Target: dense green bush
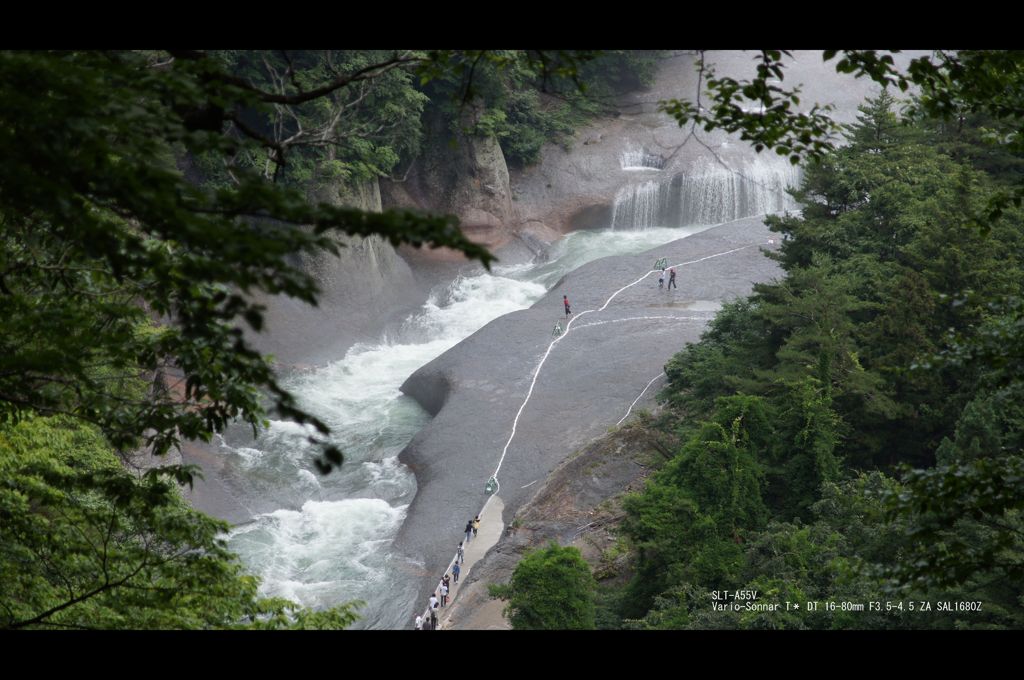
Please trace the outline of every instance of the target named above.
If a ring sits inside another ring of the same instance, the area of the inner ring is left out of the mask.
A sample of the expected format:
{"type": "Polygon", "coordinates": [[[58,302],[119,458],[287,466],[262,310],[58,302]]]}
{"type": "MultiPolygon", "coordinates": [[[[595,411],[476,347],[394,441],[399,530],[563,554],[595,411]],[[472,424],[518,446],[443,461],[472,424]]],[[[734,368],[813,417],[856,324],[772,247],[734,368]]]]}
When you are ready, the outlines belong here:
{"type": "Polygon", "coordinates": [[[491,595],[509,602],[504,612],[516,630],[562,630],[595,628],[595,583],[589,567],[577,548],[567,547],[563,548],[552,542],[546,547],[527,553],[517,566],[509,584],[489,586],[491,595]]]}

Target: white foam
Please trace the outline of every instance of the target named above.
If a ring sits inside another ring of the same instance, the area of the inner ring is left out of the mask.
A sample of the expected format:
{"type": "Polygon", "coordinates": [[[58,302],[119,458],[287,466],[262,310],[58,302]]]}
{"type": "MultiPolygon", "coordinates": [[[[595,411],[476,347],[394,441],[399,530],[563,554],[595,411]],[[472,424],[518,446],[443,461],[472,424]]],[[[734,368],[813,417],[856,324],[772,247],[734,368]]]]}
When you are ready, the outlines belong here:
{"type": "Polygon", "coordinates": [[[309,607],[325,607],[365,595],[366,586],[384,579],[386,552],[380,549],[389,543],[403,520],[408,506],[392,507],[381,499],[365,498],[329,502],[307,501],[299,511],[282,509],[256,517],[254,521],[232,531],[229,537],[231,546],[244,555],[247,565],[262,577],[261,591],[263,595],[287,597],[309,607]]]}
{"type": "Polygon", "coordinates": [[[660,155],[649,152],[641,146],[632,142],[627,144],[620,157],[620,165],[622,170],[627,171],[660,171],[664,164],[664,158],[660,155]]]}
{"type": "Polygon", "coordinates": [[[460,275],[447,287],[442,295],[435,295],[425,304],[422,312],[403,323],[403,334],[435,339],[439,341],[450,341],[454,344],[495,318],[528,306],[547,292],[544,286],[533,282],[495,274],[478,273],[474,275],[460,275]]]}

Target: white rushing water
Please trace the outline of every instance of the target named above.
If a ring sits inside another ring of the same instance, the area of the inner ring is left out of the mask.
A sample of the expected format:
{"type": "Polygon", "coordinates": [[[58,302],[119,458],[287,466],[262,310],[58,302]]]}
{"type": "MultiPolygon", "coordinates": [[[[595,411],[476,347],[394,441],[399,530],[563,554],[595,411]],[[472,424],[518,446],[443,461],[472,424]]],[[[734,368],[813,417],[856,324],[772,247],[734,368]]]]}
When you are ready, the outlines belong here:
{"type": "Polygon", "coordinates": [[[798,205],[784,190],[799,185],[800,169],[785,158],[774,156],[758,156],[754,161],[728,168],[713,159],[702,158],[694,164],[686,174],[677,174],[668,178],[631,183],[617,191],[613,207],[612,225],[614,229],[645,229],[654,226],[680,226],[718,223],[770,212],[797,209],[798,205]]]}
{"type": "Polygon", "coordinates": [[[391,545],[417,488],[413,474],[397,461],[397,455],[429,418],[416,402],[399,391],[400,384],[413,372],[498,316],[530,306],[565,274],[587,262],[609,255],[639,252],[704,229],[693,227],[685,229],[654,228],[641,231],[596,231],[572,233],[552,247],[546,262],[497,268],[490,274],[480,268],[468,269],[447,286],[434,291],[420,311],[406,319],[397,332],[373,344],[356,344],[339,360],[322,367],[289,376],[284,382],[305,408],[331,426],[333,439],[347,455],[342,468],[324,477],[316,471],[306,429],[292,422],[275,421],[255,440],[241,432],[231,432],[220,445],[229,492],[256,515],[254,520],[231,531],[228,545],[239,554],[249,571],[261,576],[263,595],[286,597],[309,607],[322,608],[357,599],[366,601],[358,627],[383,628],[407,627],[411,617],[406,604],[412,601],[423,565],[413,564],[392,553],[391,545]]]}
{"type": "Polygon", "coordinates": [[[627,171],[653,171],[662,170],[664,163],[664,158],[660,155],[648,151],[638,144],[630,143],[626,146],[620,157],[620,165],[622,170],[627,171]]]}

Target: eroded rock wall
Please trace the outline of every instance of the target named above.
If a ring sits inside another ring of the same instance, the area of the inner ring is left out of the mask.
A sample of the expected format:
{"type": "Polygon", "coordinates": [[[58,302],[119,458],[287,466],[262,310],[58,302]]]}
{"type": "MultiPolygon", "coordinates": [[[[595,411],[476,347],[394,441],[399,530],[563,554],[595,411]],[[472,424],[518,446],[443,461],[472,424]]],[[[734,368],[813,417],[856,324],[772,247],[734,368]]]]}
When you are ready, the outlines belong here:
{"type": "MultiPolygon", "coordinates": [[[[432,113],[424,120],[427,131],[425,147],[402,181],[383,180],[381,184],[383,203],[386,208],[403,208],[456,216],[460,221],[463,232],[473,241],[484,245],[493,251],[505,246],[514,235],[514,228],[518,223],[512,204],[508,167],[497,139],[453,132],[438,113],[432,113]]],[[[461,254],[447,249],[425,250],[403,248],[401,253],[414,261],[419,259],[460,261],[464,259],[461,254]]],[[[468,127],[475,113],[468,111],[462,127],[468,127]]]]}
{"type": "MultiPolygon", "coordinates": [[[[321,290],[317,307],[283,296],[260,296],[259,301],[267,307],[265,332],[250,336],[254,345],[263,352],[272,354],[283,364],[313,364],[338,357],[352,342],[376,335],[396,313],[414,308],[425,297],[418,289],[410,267],[387,241],[377,235],[365,238],[340,235],[336,239],[343,246],[338,257],[328,253],[301,256],[300,266],[315,278],[321,290]]],[[[316,201],[376,212],[381,212],[381,195],[377,181],[368,181],[350,188],[338,182],[325,182],[310,191],[310,198],[316,201]]]]}

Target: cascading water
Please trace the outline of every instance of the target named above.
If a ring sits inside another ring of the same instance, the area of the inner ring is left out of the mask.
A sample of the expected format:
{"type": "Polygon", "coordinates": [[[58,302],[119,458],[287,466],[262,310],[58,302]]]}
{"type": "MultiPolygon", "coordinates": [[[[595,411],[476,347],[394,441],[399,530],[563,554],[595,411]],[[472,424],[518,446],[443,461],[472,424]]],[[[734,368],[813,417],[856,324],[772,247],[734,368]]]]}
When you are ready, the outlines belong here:
{"type": "Polygon", "coordinates": [[[612,227],[619,230],[643,229],[657,227],[717,223],[764,213],[798,209],[797,203],[786,193],[785,188],[799,186],[800,169],[784,159],[759,157],[752,162],[731,169],[714,160],[703,158],[696,162],[687,174],[678,174],[667,180],[636,183],[625,186],[617,192],[613,206],[612,227]]]}
{"type": "Polygon", "coordinates": [[[668,199],[671,193],[663,190],[665,185],[658,181],[648,181],[620,189],[616,196],[613,207],[612,224],[615,229],[631,230],[642,229],[657,226],[666,226],[672,224],[667,217],[669,210],[668,199]]]}
{"type": "Polygon", "coordinates": [[[680,224],[727,221],[758,214],[797,209],[798,205],[786,192],[787,187],[799,187],[800,169],[785,159],[776,156],[767,158],[758,157],[753,163],[747,164],[738,171],[734,171],[713,160],[704,158],[696,165],[691,176],[681,178],[679,185],[680,224]]]}
{"type": "Polygon", "coordinates": [[[228,545],[241,556],[248,570],[261,577],[263,595],[284,597],[318,609],[359,598],[368,602],[356,627],[399,628],[409,625],[408,603],[414,598],[422,567],[392,553],[391,545],[416,490],[415,477],[397,459],[398,454],[430,417],[398,388],[411,373],[500,315],[528,307],[568,272],[592,260],[609,255],[639,252],[702,230],[703,226],[689,229],[655,229],[633,232],[575,232],[554,245],[546,262],[464,274],[431,296],[420,312],[407,318],[395,335],[352,347],[343,358],[319,369],[293,374],[284,381],[303,407],[326,422],[347,459],[341,469],[323,477],[315,471],[307,429],[291,422],[275,421],[254,442],[240,431],[230,431],[220,445],[229,492],[255,515],[254,520],[231,531],[228,545]]]}
{"type": "Polygon", "coordinates": [[[664,158],[660,155],[649,152],[642,147],[633,143],[629,143],[621,155],[620,161],[622,170],[629,171],[639,171],[662,170],[664,163],[664,158]]]}

